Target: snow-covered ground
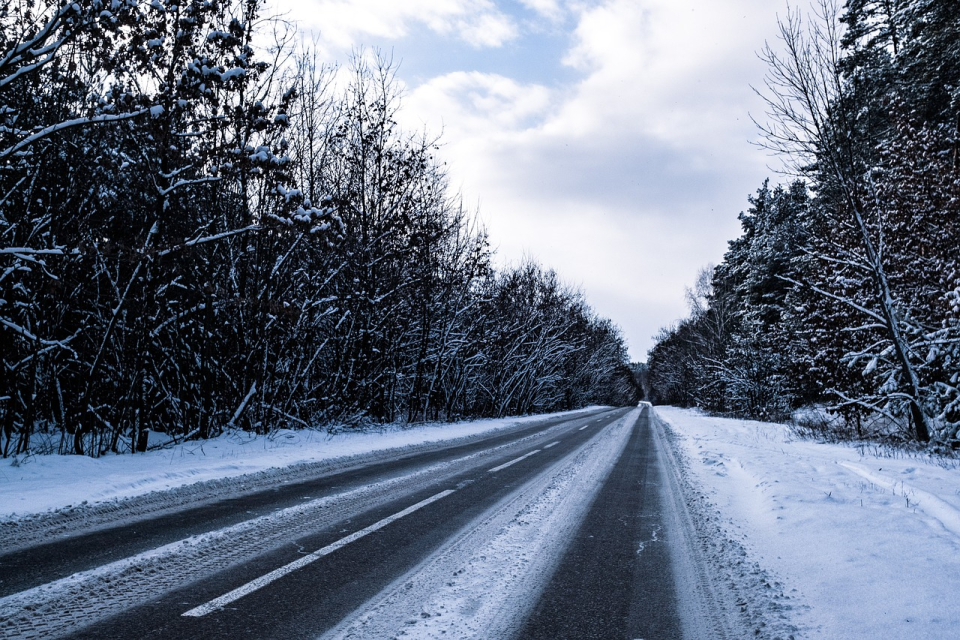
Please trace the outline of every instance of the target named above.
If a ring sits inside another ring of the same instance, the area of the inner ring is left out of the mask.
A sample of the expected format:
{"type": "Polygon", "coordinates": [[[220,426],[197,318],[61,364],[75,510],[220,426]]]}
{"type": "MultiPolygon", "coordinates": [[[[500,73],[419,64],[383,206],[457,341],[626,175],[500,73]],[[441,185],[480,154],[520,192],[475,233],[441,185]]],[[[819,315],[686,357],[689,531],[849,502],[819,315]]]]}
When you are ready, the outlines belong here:
{"type": "MultiPolygon", "coordinates": [[[[211,480],[216,480],[301,464],[348,458],[379,451],[410,449],[437,442],[468,438],[544,419],[545,415],[519,418],[490,419],[450,424],[431,424],[405,428],[394,426],[372,432],[331,434],[321,431],[282,431],[266,436],[253,436],[240,432],[232,432],[207,441],[187,443],[142,454],[108,455],[97,459],[81,456],[35,455],[0,461],[0,520],[59,509],[86,503],[91,504],[136,496],[211,480]]],[[[552,415],[573,415],[589,409],[552,415]]]]}
{"type": "Polygon", "coordinates": [[[907,455],[880,448],[821,443],[795,439],[785,425],[707,417],[695,411],[657,406],[656,413],[670,425],[687,460],[688,471],[719,511],[726,533],[745,548],[749,558],[782,584],[794,605],[789,615],[803,638],[846,639],[939,639],[960,637],[960,471],[960,465],[920,455],[907,455]]]}

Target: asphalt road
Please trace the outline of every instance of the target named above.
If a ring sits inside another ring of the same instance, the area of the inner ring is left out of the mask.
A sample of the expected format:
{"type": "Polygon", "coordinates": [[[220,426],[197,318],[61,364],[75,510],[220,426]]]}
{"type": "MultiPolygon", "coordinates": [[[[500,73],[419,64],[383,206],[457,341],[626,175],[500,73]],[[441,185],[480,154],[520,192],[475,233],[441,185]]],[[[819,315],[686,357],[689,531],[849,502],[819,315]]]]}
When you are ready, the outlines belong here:
{"type": "MultiPolygon", "coordinates": [[[[556,558],[531,563],[542,573],[523,594],[525,621],[512,631],[520,638],[679,638],[684,625],[668,544],[672,519],[663,517],[674,501],[662,499],[662,456],[658,456],[648,408],[612,410],[546,421],[466,445],[422,453],[155,518],[80,535],[0,557],[0,637],[153,638],[311,638],[338,630],[343,622],[372,606],[382,592],[402,591],[440,555],[489,523],[493,512],[521,508],[500,529],[535,530],[534,504],[549,510],[549,487],[584,487],[584,506],[560,548],[521,550],[516,555],[550,554],[556,558]],[[593,474],[600,480],[578,485],[569,481],[604,450],[612,463],[593,474]]],[[[484,594],[476,591],[458,605],[457,615],[464,619],[484,594]]],[[[481,630],[466,634],[467,625],[445,637],[484,636],[481,630]]],[[[430,613],[412,610],[410,624],[430,613]]],[[[355,632],[348,637],[382,637],[355,632]]],[[[510,571],[522,571],[527,557],[510,571]]]]}
{"type": "Polygon", "coordinates": [[[304,502],[307,495],[314,499],[403,474],[424,466],[503,446],[569,421],[555,418],[463,445],[443,448],[437,451],[403,456],[395,460],[366,466],[339,473],[323,474],[307,482],[272,487],[267,490],[168,513],[160,516],[85,533],[67,535],[29,548],[5,553],[0,546],[0,597],[5,596],[111,562],[194,535],[216,530],[304,502]]]}
{"type": "Polygon", "coordinates": [[[518,637],[533,640],[558,640],[564,638],[643,638],[665,640],[682,637],[669,550],[666,544],[660,492],[661,479],[651,431],[650,410],[645,410],[634,427],[630,440],[584,519],[556,571],[518,637]]]}

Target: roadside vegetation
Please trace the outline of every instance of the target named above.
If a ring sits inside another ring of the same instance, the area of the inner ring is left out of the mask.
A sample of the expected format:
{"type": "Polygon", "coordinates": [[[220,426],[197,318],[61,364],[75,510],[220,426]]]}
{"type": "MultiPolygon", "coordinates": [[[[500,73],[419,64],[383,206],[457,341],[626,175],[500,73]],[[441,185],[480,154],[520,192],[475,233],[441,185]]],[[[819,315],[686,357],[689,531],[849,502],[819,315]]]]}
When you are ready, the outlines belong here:
{"type": "Polygon", "coordinates": [[[634,404],[638,394],[618,327],[595,314],[579,292],[533,261],[496,270],[485,232],[447,183],[436,139],[400,130],[396,117],[402,101],[391,62],[361,52],[347,68],[324,67],[290,24],[263,16],[261,0],[76,0],[10,0],[0,11],[0,455],[28,453],[38,433],[59,452],[94,455],[145,450],[150,429],[178,440],[208,438],[233,427],[257,433],[335,423],[358,429],[370,424],[526,414],[605,404],[634,404]]]}
{"type": "Polygon", "coordinates": [[[960,4],[945,0],[819,0],[812,15],[791,9],[779,24],[779,39],[760,54],[769,66],[766,84],[758,90],[768,103],[766,118],[758,118],[762,145],[783,159],[793,178],[780,186],[763,183],[740,218],[744,234],[732,242],[720,266],[706,268],[689,294],[691,316],[662,330],[648,360],[645,383],[652,400],[740,417],[782,421],[800,406],[820,406],[841,419],[821,422],[824,429],[859,437],[878,434],[957,447],[960,424],[960,48],[960,4]]]}

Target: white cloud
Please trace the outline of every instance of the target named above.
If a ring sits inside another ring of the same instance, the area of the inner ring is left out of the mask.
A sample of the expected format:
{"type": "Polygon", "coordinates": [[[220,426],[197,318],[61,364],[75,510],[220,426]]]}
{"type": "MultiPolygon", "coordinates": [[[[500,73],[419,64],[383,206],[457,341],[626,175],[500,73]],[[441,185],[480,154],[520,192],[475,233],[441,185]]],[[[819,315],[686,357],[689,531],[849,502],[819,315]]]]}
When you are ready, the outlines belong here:
{"type": "Polygon", "coordinates": [[[518,30],[512,19],[503,14],[494,12],[484,12],[457,21],[455,26],[451,31],[458,33],[460,38],[476,48],[496,48],[516,38],[518,34],[518,30]]]}
{"type": "Polygon", "coordinates": [[[405,101],[404,115],[410,122],[418,120],[434,131],[444,130],[446,138],[460,143],[473,138],[482,139],[503,134],[513,134],[528,127],[545,116],[552,102],[553,91],[541,85],[522,84],[504,76],[475,72],[456,72],[432,79],[416,88],[405,101]]]}
{"type": "Polygon", "coordinates": [[[707,3],[696,0],[617,0],[584,12],[576,31],[577,42],[564,62],[590,73],[580,86],[578,99],[570,104],[570,117],[589,129],[609,127],[612,121],[619,128],[650,133],[678,142],[710,140],[730,133],[732,121],[746,118],[745,108],[754,102],[748,83],[759,81],[764,69],[753,53],[763,45],[765,29],[773,27],[774,10],[768,0],[731,0],[707,3]]]}
{"type": "Polygon", "coordinates": [[[493,0],[290,0],[283,3],[304,26],[319,33],[323,42],[330,48],[343,50],[382,39],[396,40],[407,36],[416,25],[422,25],[439,34],[459,38],[475,47],[498,47],[518,36],[518,29],[511,18],[499,10],[493,0]]]}
{"type": "Polygon", "coordinates": [[[521,4],[528,8],[549,19],[555,21],[560,19],[564,14],[563,8],[558,0],[520,0],[521,4]]]}
{"type": "MultiPolygon", "coordinates": [[[[565,87],[518,83],[502,76],[459,72],[430,80],[409,93],[407,114],[437,130],[442,121],[454,185],[476,200],[505,262],[533,255],[585,289],[593,305],[624,327],[635,358],[642,358],[656,329],[685,313],[683,291],[703,264],[720,261],[728,240],[740,231],[735,213],[746,207],[746,197],[766,175],[764,154],[748,144],[755,132],[747,111],[762,109],[748,85],[759,83],[764,70],[754,54],[776,23],[770,0],[728,0],[722,3],[704,3],[699,0],[612,0],[601,5],[580,6],[573,44],[563,61],[583,73],[582,79],[565,87]]],[[[529,0],[526,5],[549,12],[557,3],[529,0]]]]}
{"type": "MultiPolygon", "coordinates": [[[[293,16],[318,31],[331,50],[346,51],[358,45],[396,44],[395,55],[403,60],[405,45],[418,46],[408,37],[426,29],[483,50],[511,43],[510,55],[495,59],[523,67],[527,35],[550,33],[574,20],[567,51],[555,62],[579,73],[576,80],[560,82],[561,74],[523,83],[511,78],[509,65],[488,74],[467,68],[427,80],[409,90],[401,116],[408,127],[444,133],[443,159],[449,162],[453,186],[463,190],[469,206],[478,201],[502,260],[510,262],[532,254],[584,289],[597,310],[623,325],[635,358],[642,358],[656,329],[685,313],[683,291],[703,264],[720,261],[728,240],[739,232],[736,214],[767,173],[764,154],[748,144],[756,134],[747,111],[763,111],[749,84],[759,84],[765,71],[754,54],[775,31],[777,3],[764,0],[520,0],[520,4],[538,17],[529,22],[506,0],[295,0],[293,16]]],[[[427,55],[448,55],[442,49],[427,55]]]]}

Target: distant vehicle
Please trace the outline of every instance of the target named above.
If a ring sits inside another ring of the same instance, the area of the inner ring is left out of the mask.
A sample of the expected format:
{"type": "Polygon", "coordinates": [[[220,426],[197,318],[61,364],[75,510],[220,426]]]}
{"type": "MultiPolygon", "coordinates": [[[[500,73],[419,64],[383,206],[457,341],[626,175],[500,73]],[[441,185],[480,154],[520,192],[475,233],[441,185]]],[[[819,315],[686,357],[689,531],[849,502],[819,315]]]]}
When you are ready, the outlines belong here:
{"type": "Polygon", "coordinates": [[[640,401],[637,406],[642,408],[643,407],[652,407],[652,403],[645,401],[640,401]]]}

